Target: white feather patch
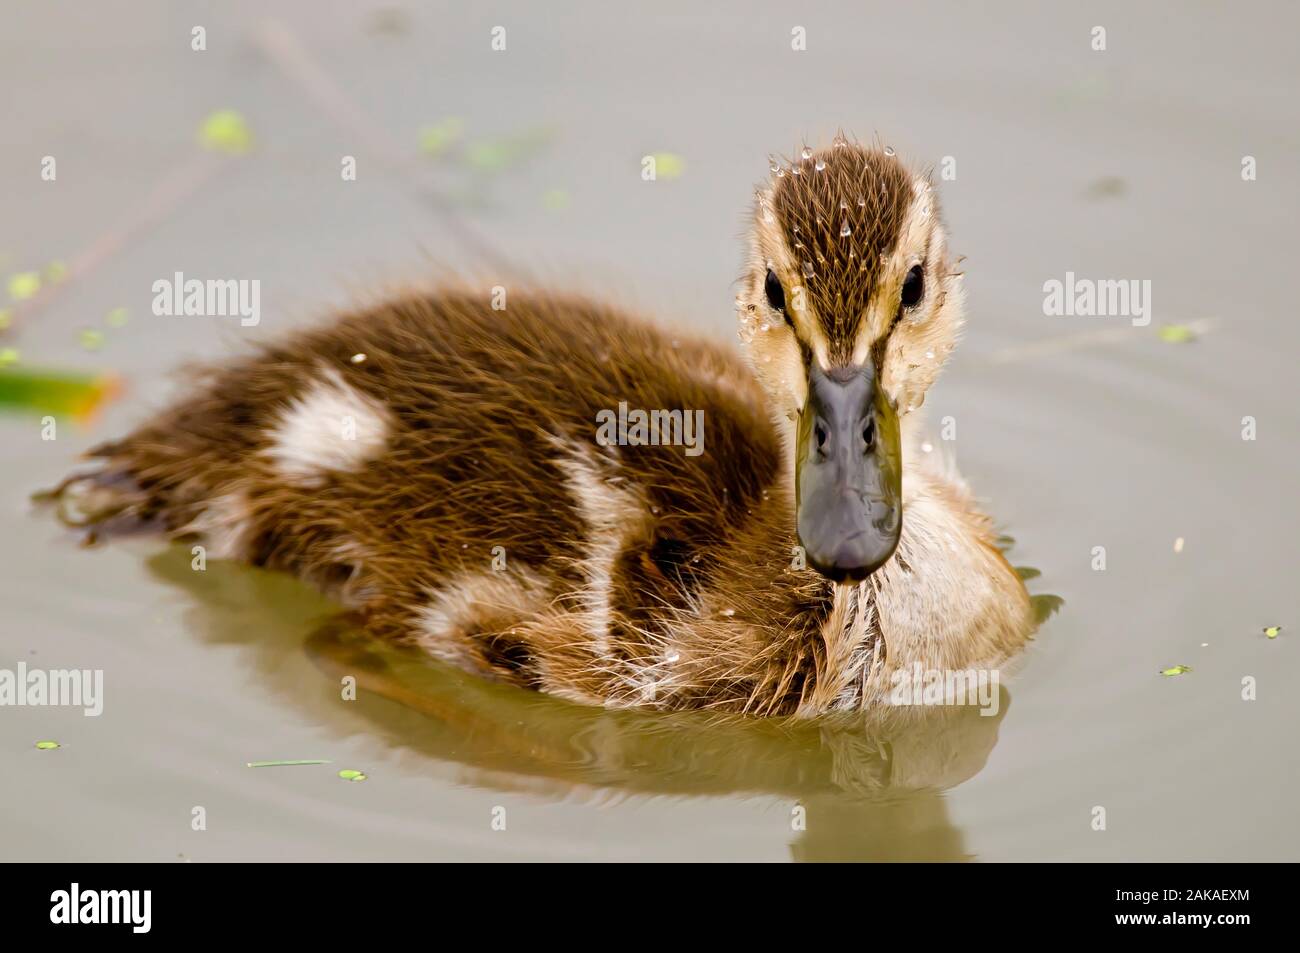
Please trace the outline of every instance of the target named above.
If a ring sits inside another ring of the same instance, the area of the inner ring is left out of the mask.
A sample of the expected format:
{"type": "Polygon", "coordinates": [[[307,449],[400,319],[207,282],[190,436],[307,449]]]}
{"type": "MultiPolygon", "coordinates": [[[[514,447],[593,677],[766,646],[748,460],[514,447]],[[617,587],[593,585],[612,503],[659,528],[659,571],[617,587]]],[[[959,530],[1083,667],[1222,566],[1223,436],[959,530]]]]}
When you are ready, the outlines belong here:
{"type": "Polygon", "coordinates": [[[293,399],[269,433],[271,444],[261,453],[273,460],[280,473],[288,479],[303,486],[319,486],[328,472],[354,470],[384,452],[392,426],[391,414],[381,403],[349,386],[334,368],[321,367],[322,379],[315,381],[305,393],[293,399]]]}

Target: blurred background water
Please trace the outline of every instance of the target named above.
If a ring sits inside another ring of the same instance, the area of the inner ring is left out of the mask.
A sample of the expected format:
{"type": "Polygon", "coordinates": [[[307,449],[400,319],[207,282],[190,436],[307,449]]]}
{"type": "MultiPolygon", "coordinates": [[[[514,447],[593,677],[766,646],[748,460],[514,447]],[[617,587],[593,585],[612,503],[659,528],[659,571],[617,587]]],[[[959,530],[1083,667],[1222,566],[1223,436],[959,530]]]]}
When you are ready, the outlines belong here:
{"type": "Polygon", "coordinates": [[[1297,859],[1300,828],[1290,807],[1300,776],[1296,745],[1297,332],[1290,286],[1297,197],[1297,10],[1290,4],[657,3],[653,4],[177,3],[123,2],[10,4],[0,13],[0,275],[47,272],[36,298],[2,302],[11,322],[0,338],[22,365],[116,371],[129,390],[92,425],[42,441],[39,418],[0,415],[0,665],[104,669],[105,711],[0,707],[0,855],[7,859],[1112,859],[1297,859]],[[828,142],[839,128],[928,166],[952,156],[956,178],[938,181],[956,252],[965,253],[970,329],[926,411],[957,420],[956,461],[1015,542],[1011,561],[1042,570],[1030,587],[1066,600],[1035,641],[998,719],[953,713],[912,732],[599,712],[488,685],[313,630],[330,606],[286,578],[218,563],[192,574],[187,551],[140,540],[87,551],[27,497],[61,478],[82,449],[128,428],[175,392],[177,366],[310,321],[377,289],[442,273],[473,274],[486,288],[524,273],[729,337],[745,210],[770,154],[828,142]],[[152,315],[152,283],[174,274],[260,279],[262,322],[152,315]],[[1043,315],[1043,283],[1066,275],[1151,280],[1153,322],[1043,315]],[[254,138],[244,155],[202,148],[195,131],[218,110],[236,110],[254,138]],[[247,769],[248,760],[330,758],[332,765],[247,769]],[[360,700],[339,700],[339,673],[359,674],[360,700]],[[642,181],[642,157],[652,153],[670,174],[642,181]],[[45,155],[57,159],[57,181],[39,177],[45,155]],[[341,782],[338,768],[365,770],[365,783],[341,782]],[[191,830],[193,807],[206,808],[207,830],[191,830]],[[1245,676],[1257,679],[1257,701],[1241,700],[1245,676]],[[807,50],[791,50],[793,27],[806,29],[807,50]],[[339,176],[346,155],[356,157],[356,181],[339,176]],[[1257,179],[1242,180],[1243,156],[1256,158],[1257,179]],[[1107,830],[1092,830],[1093,807],[1106,808],[1107,830]],[[191,49],[193,27],[205,27],[206,51],[191,49]],[[1241,439],[1245,416],[1256,418],[1258,439],[1241,439]],[[506,27],[506,50],[490,47],[496,25],[506,27]]]}

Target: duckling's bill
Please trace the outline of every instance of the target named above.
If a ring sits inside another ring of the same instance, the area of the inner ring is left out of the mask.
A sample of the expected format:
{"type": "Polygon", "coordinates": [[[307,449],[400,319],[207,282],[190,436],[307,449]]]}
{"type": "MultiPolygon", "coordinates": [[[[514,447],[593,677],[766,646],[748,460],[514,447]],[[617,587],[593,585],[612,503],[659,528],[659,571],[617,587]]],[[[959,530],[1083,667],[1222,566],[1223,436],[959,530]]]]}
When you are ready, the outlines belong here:
{"type": "Polygon", "coordinates": [[[822,371],[814,361],[809,363],[808,399],[800,415],[796,453],[797,533],[810,565],[834,581],[861,581],[891,558],[900,540],[902,521],[900,428],[897,413],[879,383],[870,359],[864,365],[822,371]]]}

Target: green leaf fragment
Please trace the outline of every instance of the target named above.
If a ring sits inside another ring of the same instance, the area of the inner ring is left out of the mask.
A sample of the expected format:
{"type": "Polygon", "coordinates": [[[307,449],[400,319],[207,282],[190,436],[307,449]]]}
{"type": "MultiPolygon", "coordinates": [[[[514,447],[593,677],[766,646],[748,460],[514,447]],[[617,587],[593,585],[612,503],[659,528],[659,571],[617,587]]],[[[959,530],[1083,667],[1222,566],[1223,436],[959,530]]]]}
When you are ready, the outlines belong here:
{"type": "Polygon", "coordinates": [[[352,769],[345,769],[338,772],[338,776],[342,779],[350,781],[363,781],[367,779],[367,775],[360,771],[352,769]]]}
{"type": "Polygon", "coordinates": [[[35,271],[16,273],[9,277],[7,286],[10,297],[19,301],[29,299],[39,292],[42,282],[41,275],[35,271]]]}
{"type": "Polygon", "coordinates": [[[129,318],[129,313],[127,308],[123,307],[118,307],[109,311],[105,318],[106,324],[111,327],[118,328],[125,326],[129,318]]]}
{"type": "Polygon", "coordinates": [[[231,155],[243,155],[252,149],[253,139],[251,131],[244,117],[238,111],[226,109],[213,112],[201,124],[198,135],[200,144],[206,149],[231,155]]]}
{"type": "Polygon", "coordinates": [[[327,764],[331,762],[327,760],[317,759],[306,759],[304,760],[278,760],[247,762],[246,766],[250,768],[285,766],[314,765],[327,764]]]}
{"type": "Polygon", "coordinates": [[[1167,677],[1176,676],[1192,672],[1192,667],[1180,664],[1168,668],[1162,669],[1160,674],[1167,677]]]}
{"type": "Polygon", "coordinates": [[[59,283],[67,277],[68,269],[64,262],[56,260],[51,262],[45,267],[44,272],[45,280],[53,284],[59,283]]]}
{"type": "Polygon", "coordinates": [[[15,367],[18,357],[17,349],[7,348],[0,352],[0,409],[14,408],[32,411],[42,414],[67,414],[84,420],[94,415],[101,406],[119,394],[122,388],[120,381],[112,375],[91,375],[15,367]]]}
{"type": "Polygon", "coordinates": [[[1282,626],[1268,626],[1263,629],[1263,633],[1270,639],[1276,639],[1282,630],[1282,626]]]}
{"type": "Polygon", "coordinates": [[[1015,571],[1022,581],[1037,578],[1041,575],[1041,571],[1036,568],[1027,566],[1015,567],[1015,571]]]}
{"type": "Polygon", "coordinates": [[[62,746],[56,741],[46,740],[36,742],[35,747],[40,750],[50,750],[59,748],[62,746]]]}
{"type": "Polygon", "coordinates": [[[102,331],[87,328],[81,331],[79,337],[81,345],[84,349],[93,351],[101,349],[105,342],[105,337],[102,331]]]}
{"type": "Polygon", "coordinates": [[[1159,328],[1158,333],[1161,340],[1167,343],[1186,343],[1195,340],[1196,336],[1194,331],[1186,325],[1164,325],[1159,328]]]}

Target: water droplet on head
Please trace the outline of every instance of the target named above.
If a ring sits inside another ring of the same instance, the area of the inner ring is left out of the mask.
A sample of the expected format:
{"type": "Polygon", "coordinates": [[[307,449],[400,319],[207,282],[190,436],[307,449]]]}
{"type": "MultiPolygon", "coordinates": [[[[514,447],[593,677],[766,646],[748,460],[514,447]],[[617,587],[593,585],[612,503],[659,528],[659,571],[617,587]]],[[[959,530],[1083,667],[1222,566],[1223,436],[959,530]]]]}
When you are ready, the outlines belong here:
{"type": "Polygon", "coordinates": [[[934,350],[927,350],[924,356],[928,359],[933,360],[935,356],[934,350]]]}
{"type": "Polygon", "coordinates": [[[865,207],[866,202],[864,197],[859,197],[856,204],[860,207],[865,207]]]}
{"type": "Polygon", "coordinates": [[[847,201],[841,199],[840,206],[840,210],[847,210],[848,206],[847,201]]]}
{"type": "Polygon", "coordinates": [[[784,169],[778,168],[776,171],[777,178],[784,177],[785,173],[784,169]]]}
{"type": "Polygon", "coordinates": [[[895,156],[895,150],[889,146],[884,147],[884,154],[891,157],[895,156]]]}
{"type": "Polygon", "coordinates": [[[779,160],[774,156],[769,156],[770,167],[770,171],[774,173],[778,172],[780,168],[779,160]]]}
{"type": "Polygon", "coordinates": [[[792,174],[797,176],[801,174],[801,169],[797,166],[792,166],[791,170],[792,174]]]}
{"type": "Polygon", "coordinates": [[[813,263],[805,260],[802,265],[802,270],[804,275],[809,278],[814,277],[815,273],[813,263]]]}
{"type": "Polygon", "coordinates": [[[818,159],[815,163],[815,170],[818,172],[824,171],[826,164],[824,160],[818,159]]]}
{"type": "Polygon", "coordinates": [[[812,151],[809,147],[805,146],[801,152],[801,157],[805,160],[810,159],[812,155],[812,151]]]}
{"type": "Polygon", "coordinates": [[[851,235],[852,231],[851,227],[847,220],[843,222],[843,223],[840,229],[840,237],[846,237],[851,235]]]}

